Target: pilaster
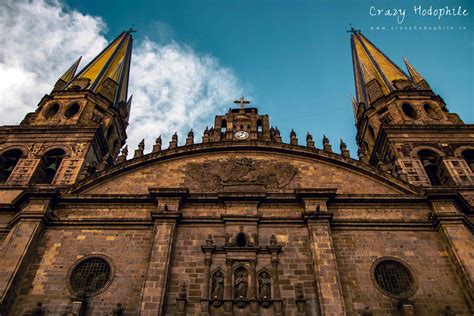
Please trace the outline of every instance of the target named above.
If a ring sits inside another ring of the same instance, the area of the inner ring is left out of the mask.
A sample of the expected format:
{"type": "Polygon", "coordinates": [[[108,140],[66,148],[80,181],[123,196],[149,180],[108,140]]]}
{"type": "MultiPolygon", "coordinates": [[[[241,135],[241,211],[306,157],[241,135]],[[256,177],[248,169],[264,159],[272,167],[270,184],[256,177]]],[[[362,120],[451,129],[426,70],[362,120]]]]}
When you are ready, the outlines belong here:
{"type": "Polygon", "coordinates": [[[35,250],[35,246],[40,237],[46,221],[48,221],[52,195],[45,194],[34,197],[23,194],[12,204],[20,204],[20,210],[12,219],[9,224],[11,228],[6,238],[0,247],[0,314],[8,310],[12,299],[18,290],[18,285],[21,281],[31,257],[35,250]]]}
{"type": "Polygon", "coordinates": [[[139,315],[163,315],[171,262],[177,223],[180,216],[180,205],[187,192],[180,189],[150,189],[150,194],[157,202],[157,210],[150,212],[154,222],[154,231],[153,242],[148,265],[146,277],[141,297],[139,315]]]}
{"type": "Polygon", "coordinates": [[[334,248],[331,233],[331,225],[332,215],[328,212],[326,203],[328,198],[304,198],[305,209],[308,211],[303,214],[306,220],[309,235],[311,251],[313,258],[313,265],[316,278],[321,315],[328,316],[345,315],[345,310],[342,291],[334,248]]]}
{"type": "Polygon", "coordinates": [[[466,301],[472,312],[474,312],[474,266],[473,262],[474,254],[474,244],[471,231],[467,226],[471,224],[460,211],[454,201],[443,200],[431,201],[431,208],[432,212],[431,217],[434,226],[437,230],[446,247],[451,262],[454,268],[456,273],[462,282],[463,290],[466,301]]]}

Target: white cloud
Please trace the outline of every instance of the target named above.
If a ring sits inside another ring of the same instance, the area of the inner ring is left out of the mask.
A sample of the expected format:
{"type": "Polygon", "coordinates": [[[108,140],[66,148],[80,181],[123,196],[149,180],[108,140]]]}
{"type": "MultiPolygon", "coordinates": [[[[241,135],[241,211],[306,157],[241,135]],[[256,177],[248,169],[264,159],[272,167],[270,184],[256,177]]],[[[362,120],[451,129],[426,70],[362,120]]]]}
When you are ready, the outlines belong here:
{"type": "MultiPolygon", "coordinates": [[[[103,35],[106,29],[104,21],[100,18],[65,9],[64,5],[57,1],[31,0],[7,0],[0,3],[0,54],[0,124],[18,124],[27,112],[33,111],[43,95],[49,92],[58,78],[72,63],[79,56],[83,55],[82,67],[108,43],[103,35]]],[[[233,98],[241,94],[241,89],[232,71],[222,65],[211,55],[199,55],[186,45],[173,42],[164,46],[147,39],[138,45],[134,43],[129,94],[134,94],[128,134],[131,153],[141,139],[145,137],[148,152],[159,134],[163,135],[164,149],[172,134],[177,130],[181,144],[190,128],[194,128],[196,141],[200,141],[205,121],[211,124],[213,115],[226,107],[233,98]]]]}

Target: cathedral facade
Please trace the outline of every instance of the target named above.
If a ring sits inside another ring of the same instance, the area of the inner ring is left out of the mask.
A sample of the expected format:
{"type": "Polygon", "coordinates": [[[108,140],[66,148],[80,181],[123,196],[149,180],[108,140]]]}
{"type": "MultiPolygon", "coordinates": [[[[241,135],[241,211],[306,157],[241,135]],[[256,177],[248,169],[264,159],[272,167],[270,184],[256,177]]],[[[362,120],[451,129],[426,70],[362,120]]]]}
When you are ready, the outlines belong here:
{"type": "Polygon", "coordinates": [[[126,133],[131,107],[128,87],[132,42],[131,31],[123,32],[78,73],[79,60],[72,65],[33,111],[18,125],[0,127],[0,315],[315,315],[472,315],[474,311],[474,242],[473,235],[474,183],[474,125],[464,124],[459,116],[448,111],[445,102],[406,59],[406,73],[360,32],[352,29],[351,42],[356,95],[352,102],[357,131],[358,159],[353,159],[342,140],[336,153],[326,136],[320,148],[309,133],[302,142],[292,130],[287,144],[268,117],[242,97],[224,115],[216,115],[214,125],[197,138],[191,130],[180,145],[176,133],[166,146],[160,136],[147,155],[144,142],[127,158],[126,133]]]}

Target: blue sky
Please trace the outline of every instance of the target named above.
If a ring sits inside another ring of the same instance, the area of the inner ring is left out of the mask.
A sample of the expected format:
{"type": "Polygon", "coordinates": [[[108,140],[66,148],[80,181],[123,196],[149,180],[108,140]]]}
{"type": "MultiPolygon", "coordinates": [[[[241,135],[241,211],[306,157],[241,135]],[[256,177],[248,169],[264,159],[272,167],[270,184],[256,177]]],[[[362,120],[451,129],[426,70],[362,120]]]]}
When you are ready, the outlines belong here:
{"type": "MultiPolygon", "coordinates": [[[[352,156],[356,158],[355,131],[350,99],[354,91],[350,44],[350,36],[346,31],[350,22],[401,67],[402,55],[406,57],[427,80],[436,93],[442,96],[451,112],[459,113],[466,123],[474,123],[473,84],[474,63],[473,2],[453,0],[447,1],[296,1],[226,0],[204,1],[104,1],[67,0],[67,10],[98,17],[106,23],[107,27],[103,34],[107,40],[111,40],[123,30],[133,25],[139,31],[134,34],[136,48],[146,38],[160,45],[179,43],[188,47],[201,56],[210,56],[222,66],[232,71],[244,95],[248,96],[261,113],[270,114],[271,125],[277,125],[286,140],[292,127],[296,131],[301,143],[305,142],[306,131],[311,131],[319,148],[323,134],[327,135],[335,148],[341,137],[348,143],[352,156]],[[435,8],[460,6],[469,12],[468,16],[445,17],[415,16],[412,9],[415,4],[427,9],[431,6],[435,8]],[[402,25],[397,23],[396,17],[389,16],[373,17],[368,13],[371,6],[381,9],[406,9],[405,17],[402,25]],[[403,30],[389,30],[393,26],[443,26],[466,27],[466,30],[413,31],[403,30]],[[370,30],[375,26],[386,27],[386,30],[370,30]]],[[[211,126],[214,114],[220,114],[215,111],[205,116],[204,120],[211,126]]],[[[221,108],[228,108],[230,104],[225,100],[221,108]]],[[[202,131],[194,130],[199,137],[202,131]]]]}

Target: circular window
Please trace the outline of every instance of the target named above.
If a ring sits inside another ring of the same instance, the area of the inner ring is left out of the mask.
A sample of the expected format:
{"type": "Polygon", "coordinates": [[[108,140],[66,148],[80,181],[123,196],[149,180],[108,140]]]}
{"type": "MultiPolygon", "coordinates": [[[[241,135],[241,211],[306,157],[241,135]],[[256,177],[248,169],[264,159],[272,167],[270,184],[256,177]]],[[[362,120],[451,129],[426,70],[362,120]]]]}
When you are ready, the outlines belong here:
{"type": "Polygon", "coordinates": [[[413,275],[407,266],[396,259],[391,258],[389,259],[384,259],[380,260],[374,264],[373,273],[373,277],[378,288],[385,294],[389,296],[408,298],[415,291],[415,284],[413,275]]]}
{"type": "Polygon", "coordinates": [[[56,113],[57,114],[60,108],[60,106],[58,103],[54,103],[47,106],[46,107],[43,112],[44,117],[48,119],[49,118],[53,117],[56,113]]]}
{"type": "Polygon", "coordinates": [[[416,110],[413,105],[406,103],[402,105],[402,110],[405,115],[413,119],[417,119],[418,118],[418,114],[416,110]]]}
{"type": "Polygon", "coordinates": [[[68,105],[64,113],[64,115],[66,118],[70,118],[77,114],[79,112],[80,106],[78,103],[73,103],[69,105],[68,105]]]}
{"type": "Polygon", "coordinates": [[[424,104],[423,108],[426,114],[430,117],[437,120],[441,119],[441,115],[434,105],[427,103],[428,104],[424,104]]]}
{"type": "Polygon", "coordinates": [[[69,279],[71,290],[75,293],[82,291],[89,296],[97,293],[105,289],[110,284],[112,273],[110,264],[104,258],[98,257],[89,257],[77,263],[73,268],[70,274],[69,279]]]}

